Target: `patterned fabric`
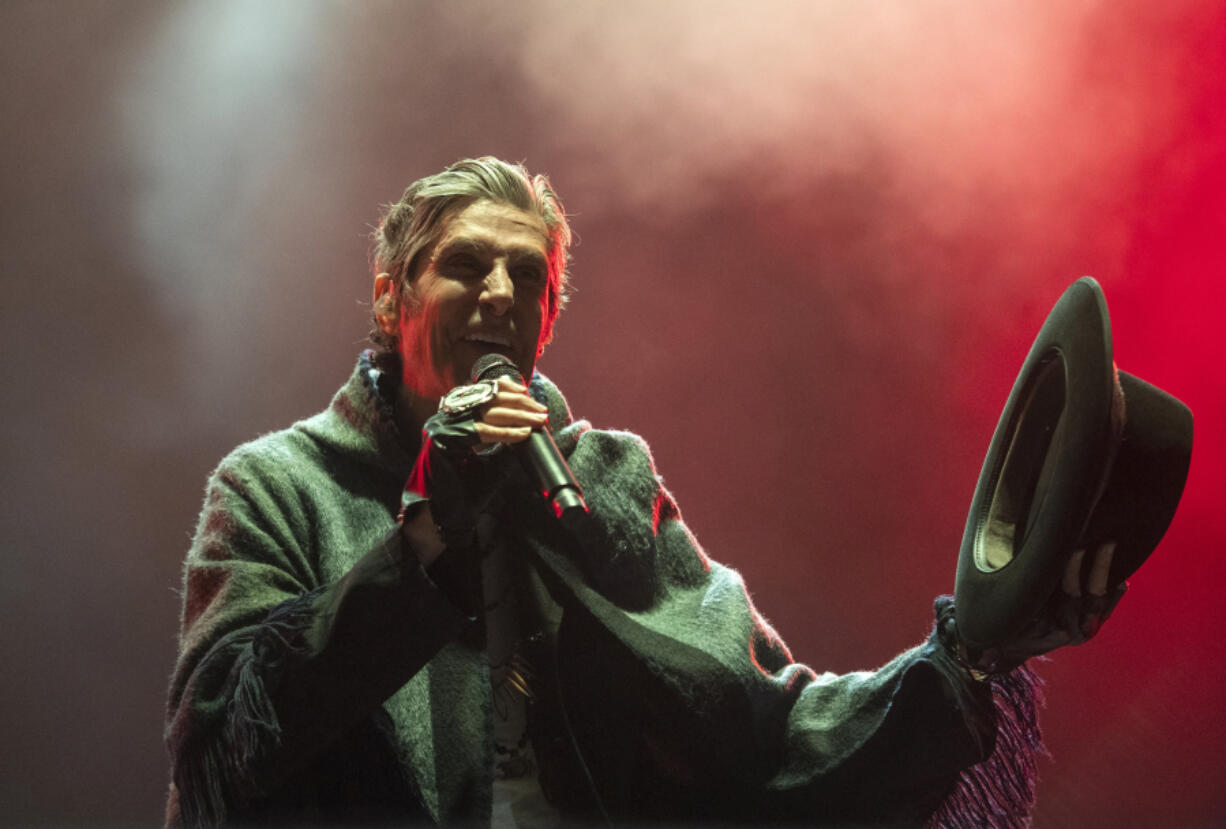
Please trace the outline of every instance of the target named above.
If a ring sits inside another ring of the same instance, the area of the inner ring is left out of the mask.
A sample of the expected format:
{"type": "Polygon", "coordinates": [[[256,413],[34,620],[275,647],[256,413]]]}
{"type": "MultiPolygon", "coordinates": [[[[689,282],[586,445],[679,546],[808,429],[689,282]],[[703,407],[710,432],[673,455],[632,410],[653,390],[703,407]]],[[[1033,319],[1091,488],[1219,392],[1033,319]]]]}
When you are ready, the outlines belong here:
{"type": "Polygon", "coordinates": [[[500,539],[494,539],[488,546],[483,562],[484,618],[486,637],[486,651],[490,665],[491,696],[494,745],[494,778],[500,780],[537,777],[537,767],[528,734],[527,704],[534,697],[533,686],[537,680],[536,674],[522,650],[518,599],[512,572],[513,564],[510,553],[500,539]]]}
{"type": "MultiPolygon", "coordinates": [[[[387,385],[394,377],[366,355],[326,412],[238,448],[214,472],[185,569],[180,652],[170,687],[167,734],[173,770],[167,823],[201,827],[239,819],[282,824],[489,820],[496,763],[495,697],[483,628],[458,610],[402,546],[395,519],[415,445],[395,432],[387,385]]],[[[498,516],[514,560],[526,562],[535,583],[564,611],[545,630],[545,671],[527,715],[542,787],[554,806],[575,817],[883,823],[921,823],[937,809],[965,769],[991,755],[998,721],[991,689],[968,678],[933,639],[873,672],[820,675],[795,662],[774,630],[756,613],[738,573],[711,561],[687,529],[641,438],[572,421],[559,391],[538,375],[531,391],[549,406],[552,430],[587,496],[593,519],[577,538],[563,530],[529,487],[509,490],[498,516]]],[[[959,815],[1025,812],[1025,804],[972,795],[959,815]]],[[[1026,751],[1024,743],[1005,741],[1010,751],[1026,751]]]]}

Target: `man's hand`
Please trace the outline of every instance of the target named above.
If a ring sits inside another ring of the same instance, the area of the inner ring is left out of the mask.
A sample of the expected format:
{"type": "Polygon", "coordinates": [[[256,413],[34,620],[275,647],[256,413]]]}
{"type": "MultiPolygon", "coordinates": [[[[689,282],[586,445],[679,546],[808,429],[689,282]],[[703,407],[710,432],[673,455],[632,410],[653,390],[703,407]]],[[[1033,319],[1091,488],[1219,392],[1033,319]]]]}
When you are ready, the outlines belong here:
{"type": "Polygon", "coordinates": [[[999,673],[1018,666],[1028,658],[1046,653],[1063,646],[1081,644],[1090,640],[1107,620],[1127,589],[1126,582],[1109,591],[1107,581],[1116,544],[1111,542],[1099,546],[1083,582],[1082,573],[1085,550],[1078,550],[1071,557],[1062,578],[1061,586],[1033,620],[1008,642],[979,654],[969,653],[964,646],[960,646],[960,655],[971,668],[989,673],[999,673]]]}
{"type": "Polygon", "coordinates": [[[482,408],[481,418],[473,426],[481,443],[486,444],[502,443],[507,444],[519,443],[527,439],[533,429],[543,427],[548,421],[548,409],[529,396],[527,387],[520,384],[507,377],[499,377],[497,381],[499,388],[496,398],[482,408]]]}
{"type": "Polygon", "coordinates": [[[475,410],[455,413],[440,410],[424,424],[422,448],[402,496],[403,530],[423,565],[429,566],[446,547],[463,551],[472,545],[478,514],[484,509],[507,476],[506,459],[492,451],[503,444],[513,444],[526,440],[534,428],[544,427],[548,418],[548,409],[531,398],[526,387],[508,378],[497,379],[497,392],[493,398],[475,410]]]}

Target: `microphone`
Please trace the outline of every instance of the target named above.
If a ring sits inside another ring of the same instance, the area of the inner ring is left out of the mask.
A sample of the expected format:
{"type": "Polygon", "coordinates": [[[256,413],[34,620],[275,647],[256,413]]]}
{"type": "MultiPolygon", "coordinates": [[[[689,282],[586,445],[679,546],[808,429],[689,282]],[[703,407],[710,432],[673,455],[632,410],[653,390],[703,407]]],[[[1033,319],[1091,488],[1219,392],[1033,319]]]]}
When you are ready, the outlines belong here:
{"type": "MultiPolygon", "coordinates": [[[[582,491],[567,463],[559,451],[547,426],[532,431],[526,441],[512,445],[560,519],[569,519],[588,512],[582,491]]],[[[511,360],[497,353],[483,355],[474,363],[470,373],[470,382],[488,381],[507,376],[522,385],[527,385],[519,369],[511,360]]]]}

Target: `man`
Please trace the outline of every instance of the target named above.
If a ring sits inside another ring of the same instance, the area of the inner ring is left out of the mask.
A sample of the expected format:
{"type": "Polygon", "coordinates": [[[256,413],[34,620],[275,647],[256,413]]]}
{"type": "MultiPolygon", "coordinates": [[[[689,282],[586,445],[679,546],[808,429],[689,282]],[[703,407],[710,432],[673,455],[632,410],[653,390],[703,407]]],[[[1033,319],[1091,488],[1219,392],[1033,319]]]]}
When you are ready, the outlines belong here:
{"type": "Polygon", "coordinates": [[[630,819],[921,823],[936,811],[950,820],[1021,820],[1030,803],[1035,731],[1033,689],[1021,659],[1093,632],[1105,612],[1021,645],[988,676],[959,652],[951,603],[941,602],[932,639],[872,673],[819,676],[792,661],[780,638],[755,612],[737,574],[708,559],[684,525],[640,438],[573,422],[559,390],[533,370],[565,301],[570,233],[561,204],[545,179],[490,157],[464,161],[411,185],[383,219],[375,242],[374,343],[327,411],[236,449],[215,471],[185,568],[180,653],[170,689],[167,736],[173,764],[168,824],[398,822],[545,825],[561,821],[630,819]],[[562,525],[527,478],[511,447],[548,427],[586,494],[591,516],[577,528],[562,525]],[[435,413],[480,357],[494,352],[519,366],[528,385],[504,378],[482,388],[481,405],[435,413]]]}

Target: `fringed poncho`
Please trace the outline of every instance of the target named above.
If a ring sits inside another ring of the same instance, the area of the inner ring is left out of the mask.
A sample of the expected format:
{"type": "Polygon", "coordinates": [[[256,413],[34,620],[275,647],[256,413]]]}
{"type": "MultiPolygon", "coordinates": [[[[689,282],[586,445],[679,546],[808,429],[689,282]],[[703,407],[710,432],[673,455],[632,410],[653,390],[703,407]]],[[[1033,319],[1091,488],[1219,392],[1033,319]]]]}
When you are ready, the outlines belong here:
{"type": "MultiPolygon", "coordinates": [[[[562,813],[577,820],[841,824],[922,824],[931,818],[950,826],[1022,825],[1031,806],[1037,736],[1034,681],[1023,669],[989,683],[974,682],[951,660],[935,637],[872,672],[821,675],[793,661],[783,641],[755,610],[738,573],[709,559],[683,522],[641,438],[573,421],[559,390],[537,374],[531,391],[550,408],[550,425],[587,497],[593,519],[578,540],[561,529],[531,489],[511,487],[500,508],[500,527],[524,564],[525,577],[561,615],[539,626],[545,688],[534,734],[544,790],[562,813]]],[[[489,822],[492,784],[491,694],[480,621],[465,616],[405,549],[396,520],[402,487],[413,463],[412,443],[398,436],[388,399],[391,377],[366,353],[328,410],[236,449],[214,471],[185,569],[179,656],[170,689],[167,736],[173,769],[167,823],[191,827],[243,822],[310,824],[489,822]]]]}

